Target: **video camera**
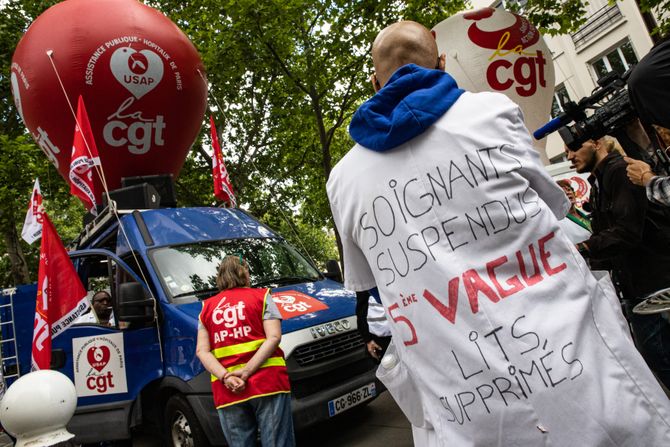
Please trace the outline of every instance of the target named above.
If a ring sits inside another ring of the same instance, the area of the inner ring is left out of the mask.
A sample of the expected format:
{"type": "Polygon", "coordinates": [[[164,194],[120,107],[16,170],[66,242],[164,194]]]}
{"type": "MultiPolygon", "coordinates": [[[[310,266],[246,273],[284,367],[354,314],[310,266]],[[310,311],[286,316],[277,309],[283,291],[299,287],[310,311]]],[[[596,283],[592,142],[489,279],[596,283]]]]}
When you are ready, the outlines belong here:
{"type": "Polygon", "coordinates": [[[630,74],[631,68],[625,73],[621,75],[615,72],[611,72],[600,78],[597,82],[599,87],[591,96],[583,98],[577,103],[570,101],[562,105],[564,112],[534,132],[533,136],[538,140],[557,130],[568,148],[573,151],[578,150],[585,141],[598,139],[605,135],[612,135],[619,132],[627,124],[638,117],[630,101],[626,87],[626,80],[630,74]],[[590,116],[586,115],[587,108],[595,110],[590,116]],[[574,120],[574,126],[567,125],[574,120]],[[604,103],[600,104],[604,99],[608,99],[604,103]]]}
{"type": "Polygon", "coordinates": [[[630,99],[626,86],[626,82],[632,71],[633,66],[622,75],[615,72],[608,73],[597,81],[599,87],[588,97],[583,98],[577,103],[569,101],[563,105],[564,112],[534,132],[533,136],[538,140],[557,130],[568,149],[574,151],[579,150],[587,140],[596,140],[606,135],[615,136],[629,156],[646,161],[660,169],[670,172],[670,161],[665,153],[656,143],[656,139],[649,133],[651,129],[645,128],[650,137],[653,147],[653,154],[657,160],[651,160],[651,155],[632,141],[627,134],[625,126],[639,117],[630,99]],[[585,113],[587,109],[594,110],[590,116],[585,113]],[[568,125],[574,121],[573,125],[568,125]]]}

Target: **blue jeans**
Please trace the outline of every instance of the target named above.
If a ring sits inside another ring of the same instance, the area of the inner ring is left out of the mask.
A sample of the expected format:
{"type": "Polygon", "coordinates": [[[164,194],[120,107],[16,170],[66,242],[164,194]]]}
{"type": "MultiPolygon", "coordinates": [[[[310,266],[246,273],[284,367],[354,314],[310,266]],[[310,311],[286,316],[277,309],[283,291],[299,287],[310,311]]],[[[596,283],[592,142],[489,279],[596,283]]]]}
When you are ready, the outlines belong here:
{"type": "Polygon", "coordinates": [[[261,446],[266,447],[295,447],[295,441],[292,418],[290,393],[281,393],[274,395],[260,397],[219,409],[218,412],[221,425],[225,436],[230,447],[252,447],[256,446],[257,433],[260,427],[261,446]]]}

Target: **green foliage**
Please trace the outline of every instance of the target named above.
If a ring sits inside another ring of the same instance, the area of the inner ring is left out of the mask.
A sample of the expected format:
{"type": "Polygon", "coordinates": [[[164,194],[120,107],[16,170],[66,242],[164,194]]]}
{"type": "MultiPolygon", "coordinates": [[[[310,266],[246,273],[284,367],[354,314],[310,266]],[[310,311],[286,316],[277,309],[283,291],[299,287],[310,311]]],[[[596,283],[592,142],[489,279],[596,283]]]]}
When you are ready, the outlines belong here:
{"type": "MultiPolygon", "coordinates": [[[[325,260],[337,257],[325,184],[332,167],[352,145],[346,127],[355,109],[373,93],[368,78],[372,70],[369,53],[373,39],[382,28],[400,19],[416,20],[430,27],[469,5],[466,0],[435,1],[431,0],[379,1],[375,0],[249,0],[151,0],[146,3],[163,11],[185,31],[200,51],[211,87],[210,104],[220,132],[225,161],[240,205],[278,230],[302,251],[307,251],[322,268],[325,260]]],[[[79,229],[83,207],[68,194],[68,187],[25,133],[11,99],[8,76],[13,51],[29,23],[55,1],[9,0],[1,3],[0,40],[0,214],[1,246],[8,236],[20,230],[32,182],[38,174],[42,182],[46,206],[64,240],[72,239],[79,229]]],[[[206,124],[197,139],[176,183],[179,202],[184,206],[213,205],[215,201],[212,191],[209,130],[206,124]]],[[[528,0],[525,12],[545,33],[571,32],[583,22],[584,3],[574,0],[528,0]]],[[[35,277],[37,247],[20,243],[27,255],[29,275],[35,277]]],[[[12,283],[7,255],[0,257],[0,285],[12,283]]],[[[668,8],[668,0],[642,0],[643,6],[668,8]]]]}
{"type": "Polygon", "coordinates": [[[332,231],[325,227],[319,227],[313,224],[306,222],[304,217],[299,215],[289,217],[280,216],[272,214],[261,216],[261,220],[267,224],[287,240],[306,257],[312,260],[321,271],[325,271],[325,264],[327,260],[338,258],[338,253],[335,244],[335,237],[332,231]]]}
{"type": "Polygon", "coordinates": [[[69,194],[69,189],[56,170],[46,159],[40,150],[32,141],[28,135],[24,134],[13,138],[8,135],[0,134],[0,219],[0,233],[4,236],[0,241],[0,251],[5,254],[0,258],[0,287],[36,280],[39,254],[39,241],[29,245],[19,238],[35,177],[39,177],[45,208],[65,244],[75,238],[80,231],[84,209],[77,199],[69,194]],[[19,249],[25,257],[28,278],[19,276],[12,270],[8,256],[8,243],[10,238],[19,239],[19,249]],[[9,264],[10,269],[1,269],[9,264]]]}
{"type": "Polygon", "coordinates": [[[69,193],[69,188],[30,137],[22,123],[13,103],[9,77],[12,55],[17,44],[32,20],[57,1],[45,1],[7,0],[0,7],[0,212],[0,287],[8,286],[36,280],[39,251],[39,241],[30,246],[19,237],[35,178],[40,178],[46,209],[65,243],[74,238],[79,232],[83,208],[69,193]],[[16,256],[12,260],[10,252],[16,256]]]}
{"type": "MultiPolygon", "coordinates": [[[[556,35],[565,34],[577,30],[587,19],[585,15],[587,3],[580,0],[529,0],[523,8],[523,14],[538,28],[541,33],[551,35],[556,35]]],[[[508,2],[510,11],[518,12],[520,8],[518,2],[508,2]]]]}
{"type": "Polygon", "coordinates": [[[670,0],[639,0],[638,3],[639,7],[642,12],[651,12],[657,17],[661,17],[660,21],[658,22],[657,27],[654,31],[654,33],[660,36],[666,36],[670,35],[670,0]]]}
{"type": "MultiPolygon", "coordinates": [[[[324,263],[333,250],[332,237],[323,239],[324,229],[333,227],[325,191],[325,183],[334,164],[352,144],[345,129],[356,107],[371,95],[369,50],[376,34],[390,23],[406,17],[433,24],[466,6],[464,1],[440,2],[407,2],[403,4],[365,0],[309,1],[200,1],[191,2],[157,1],[152,4],[169,13],[197,46],[208,69],[207,77],[211,85],[211,101],[220,131],[225,160],[239,202],[257,216],[288,216],[274,227],[294,226],[302,236],[328,244],[322,248],[314,246],[309,250],[319,263],[324,263]]],[[[192,159],[185,167],[196,167],[197,161],[192,159]]],[[[283,231],[290,240],[293,232],[283,231]]]]}

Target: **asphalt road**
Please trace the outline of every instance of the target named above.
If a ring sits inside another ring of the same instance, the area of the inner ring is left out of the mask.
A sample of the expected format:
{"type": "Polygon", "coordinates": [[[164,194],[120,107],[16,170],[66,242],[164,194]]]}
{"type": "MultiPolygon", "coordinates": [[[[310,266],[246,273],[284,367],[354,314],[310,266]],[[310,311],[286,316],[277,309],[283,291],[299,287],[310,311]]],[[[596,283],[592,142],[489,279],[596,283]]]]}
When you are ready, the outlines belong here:
{"type": "MultiPolygon", "coordinates": [[[[384,392],[381,396],[368,405],[354,408],[329,420],[324,421],[296,434],[298,447],[339,447],[343,446],[352,447],[413,447],[410,424],[399,409],[388,392],[384,392]]],[[[141,435],[133,440],[133,447],[159,447],[161,442],[146,435],[141,435]]]]}
{"type": "Polygon", "coordinates": [[[302,447],[339,447],[343,446],[360,447],[409,447],[413,446],[410,424],[395,403],[387,391],[367,406],[356,408],[330,420],[325,421],[297,434],[297,446],[302,447]]]}

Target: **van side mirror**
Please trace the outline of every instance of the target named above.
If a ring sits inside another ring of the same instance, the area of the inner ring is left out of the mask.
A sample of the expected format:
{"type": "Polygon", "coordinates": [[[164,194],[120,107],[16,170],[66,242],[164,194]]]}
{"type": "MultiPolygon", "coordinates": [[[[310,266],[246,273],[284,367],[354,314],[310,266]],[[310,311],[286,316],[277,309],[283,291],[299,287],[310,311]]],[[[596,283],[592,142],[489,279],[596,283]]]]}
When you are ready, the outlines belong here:
{"type": "Polygon", "coordinates": [[[127,282],[119,284],[118,295],[118,312],[119,310],[118,320],[133,323],[148,323],[154,321],[154,299],[147,296],[145,290],[139,282],[127,282]]]}
{"type": "Polygon", "coordinates": [[[342,278],[342,274],[339,263],[335,260],[326,260],[326,267],[327,271],[324,274],[325,277],[332,280],[342,283],[343,282],[342,278]]]}

